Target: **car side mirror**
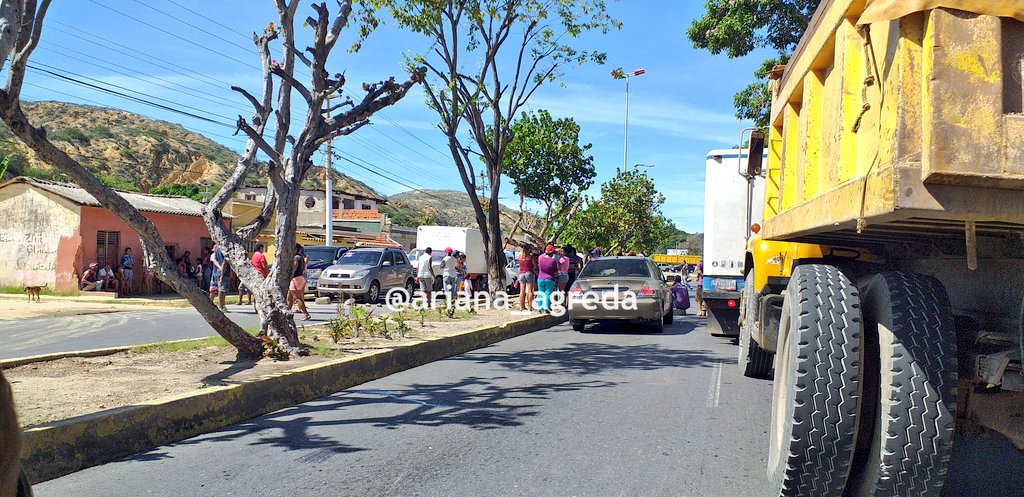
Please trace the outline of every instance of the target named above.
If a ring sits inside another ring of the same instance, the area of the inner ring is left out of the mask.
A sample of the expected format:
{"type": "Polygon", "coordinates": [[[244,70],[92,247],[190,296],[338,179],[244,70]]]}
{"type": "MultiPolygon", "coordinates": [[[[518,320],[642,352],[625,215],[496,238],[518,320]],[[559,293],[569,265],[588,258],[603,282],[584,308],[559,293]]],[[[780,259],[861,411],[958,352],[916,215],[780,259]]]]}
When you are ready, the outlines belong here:
{"type": "Polygon", "coordinates": [[[392,266],[392,262],[388,261],[384,261],[382,265],[383,267],[387,267],[392,266]]]}

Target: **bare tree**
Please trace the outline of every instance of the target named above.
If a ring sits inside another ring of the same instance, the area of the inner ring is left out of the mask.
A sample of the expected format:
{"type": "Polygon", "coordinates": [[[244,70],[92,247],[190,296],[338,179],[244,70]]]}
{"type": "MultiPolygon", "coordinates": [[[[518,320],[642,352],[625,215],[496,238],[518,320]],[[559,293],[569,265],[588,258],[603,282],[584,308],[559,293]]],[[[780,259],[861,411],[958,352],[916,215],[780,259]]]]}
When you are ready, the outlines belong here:
{"type": "Polygon", "coordinates": [[[620,25],[606,13],[605,0],[371,0],[378,8],[386,8],[399,25],[426,36],[433,43],[429,53],[417,58],[415,63],[426,67],[429,80],[425,86],[428,102],[440,117],[439,129],[447,136],[449,149],[474,209],[477,222],[484,236],[484,245],[489,271],[489,287],[493,291],[505,288],[504,257],[499,204],[503,158],[512,136],[511,122],[539,87],[558,78],[564,66],[592,61],[603,64],[606,54],[576,50],[565,41],[595,28],[605,32],[620,25]],[[479,155],[489,192],[488,198],[481,198],[478,192],[475,158],[469,154],[479,155]],[[460,135],[464,122],[468,129],[469,141],[481,151],[473,152],[460,135]]]}
{"type": "Polygon", "coordinates": [[[339,73],[331,74],[327,68],[327,60],[352,14],[352,0],[338,0],[338,12],[332,16],[324,3],[312,5],[315,15],[307,18],[304,23],[314,29],[313,45],[300,52],[295,45],[295,17],[299,1],[276,0],[279,20],[254,39],[262,58],[263,76],[262,99],[241,88],[232,86],[254,106],[254,114],[250,121],[239,115],[236,128],[248,137],[247,147],[233,174],[210,202],[205,213],[206,222],[214,239],[221,245],[240,278],[253,292],[262,324],[262,333],[275,339],[292,354],[302,352],[293,318],[285,303],[285,293],[292,276],[296,222],[302,181],[312,166],[311,156],[329,139],[350,134],[370,123],[369,119],[376,111],[398,102],[421,77],[422,72],[414,71],[404,83],[397,83],[394,78],[374,84],[362,84],[363,95],[357,102],[344,93],[346,77],[339,73]],[[265,171],[268,193],[261,213],[253,223],[233,233],[224,227],[222,209],[253,170],[257,151],[270,157],[265,171]],[[251,264],[245,246],[275,214],[276,264],[267,278],[263,279],[251,264]],[[307,109],[298,135],[289,134],[293,120],[291,112],[292,98],[296,93],[307,109]],[[295,69],[301,62],[311,73],[309,85],[304,84],[295,77],[295,69]],[[269,44],[280,40],[281,59],[271,60],[269,44]],[[276,119],[273,136],[268,139],[265,135],[271,111],[276,119]],[[328,108],[323,105],[333,96],[335,104],[328,108]],[[276,83],[276,106],[274,105],[275,79],[276,83]]]}
{"type": "MultiPolygon", "coordinates": [[[[262,34],[253,36],[263,63],[264,82],[262,100],[239,88],[232,88],[246,96],[256,110],[250,122],[239,116],[238,128],[248,138],[245,151],[236,164],[237,168],[203,214],[214,239],[225,248],[225,253],[242,280],[254,291],[263,323],[263,333],[277,340],[290,356],[301,352],[294,323],[283,299],[291,274],[300,181],[311,166],[310,156],[330,137],[348,134],[365,125],[372,113],[402,98],[419,77],[418,73],[401,85],[391,80],[374,85],[363,85],[367,95],[357,104],[347,97],[326,111],[322,107],[327,95],[340,94],[346,80],[338,74],[330,78],[324,64],[351,12],[351,1],[338,1],[339,12],[332,20],[324,3],[312,6],[318,17],[306,20],[316,31],[314,46],[301,53],[294,46],[294,19],[299,1],[275,0],[281,24],[269,26],[262,34]],[[271,158],[260,174],[268,177],[268,195],[260,215],[251,223],[232,232],[225,227],[221,209],[256,166],[256,154],[261,151],[271,158]],[[277,265],[264,282],[249,261],[243,246],[265,227],[276,214],[277,265]],[[309,108],[301,131],[297,137],[287,134],[291,124],[291,93],[299,93],[309,108]],[[304,86],[293,78],[297,58],[312,71],[311,87],[304,86]],[[270,60],[270,43],[281,38],[283,57],[279,64],[270,60]],[[263,137],[272,114],[276,120],[272,145],[263,137]],[[273,104],[274,76],[278,81],[276,110],[273,104]]],[[[40,38],[49,0],[4,0],[0,8],[0,48],[10,64],[4,88],[0,92],[0,118],[37,156],[70,178],[140,235],[145,257],[155,265],[158,277],[187,299],[198,310],[205,320],[244,356],[255,357],[263,355],[263,343],[226,317],[196,285],[181,276],[164,249],[164,242],[154,225],[125,199],[47,139],[45,130],[32,126],[21,107],[20,97],[27,63],[40,38]]]]}

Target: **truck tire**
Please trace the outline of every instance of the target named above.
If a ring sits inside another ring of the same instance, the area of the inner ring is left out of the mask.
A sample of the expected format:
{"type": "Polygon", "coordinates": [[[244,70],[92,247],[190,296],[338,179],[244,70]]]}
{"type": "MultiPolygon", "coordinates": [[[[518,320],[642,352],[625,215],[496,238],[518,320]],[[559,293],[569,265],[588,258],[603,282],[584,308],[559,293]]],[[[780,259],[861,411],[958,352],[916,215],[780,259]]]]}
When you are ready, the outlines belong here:
{"type": "Polygon", "coordinates": [[[748,377],[762,379],[771,379],[774,354],[764,350],[753,340],[752,335],[753,330],[758,324],[757,319],[757,306],[754,302],[754,272],[750,271],[746,278],[743,296],[741,303],[741,313],[742,323],[740,328],[738,364],[741,372],[748,377]]]}
{"type": "Polygon", "coordinates": [[[850,477],[857,497],[910,497],[939,495],[949,462],[954,427],[957,374],[956,330],[950,303],[942,284],[934,278],[905,272],[888,272],[875,275],[863,286],[862,299],[865,327],[865,340],[877,340],[877,348],[865,346],[879,356],[864,372],[864,396],[861,425],[864,431],[858,453],[859,470],[850,477]]]}
{"type": "Polygon", "coordinates": [[[802,265],[795,269],[786,291],[777,349],[767,471],[772,495],[840,497],[843,493],[854,455],[860,399],[862,322],[857,288],[836,268],[826,265],[802,265]]]}

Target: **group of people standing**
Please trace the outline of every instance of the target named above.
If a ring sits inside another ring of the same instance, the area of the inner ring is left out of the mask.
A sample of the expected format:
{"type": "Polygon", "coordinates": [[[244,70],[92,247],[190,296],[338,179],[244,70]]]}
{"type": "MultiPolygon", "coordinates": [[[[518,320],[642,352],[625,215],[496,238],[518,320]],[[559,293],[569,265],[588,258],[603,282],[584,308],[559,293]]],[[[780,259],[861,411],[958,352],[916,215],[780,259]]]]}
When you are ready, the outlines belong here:
{"type": "MultiPolygon", "coordinates": [[[[440,262],[440,266],[443,292],[447,298],[453,301],[457,298],[460,291],[472,293],[472,281],[468,279],[466,265],[467,255],[448,246],[444,251],[444,256],[440,262]]],[[[422,295],[431,295],[436,277],[433,265],[433,251],[431,247],[427,247],[417,260],[417,278],[422,295]]]]}
{"type": "Polygon", "coordinates": [[[561,291],[564,303],[566,289],[571,286],[582,269],[584,262],[571,244],[556,248],[553,244],[547,244],[542,252],[536,253],[531,246],[524,246],[518,255],[519,269],[518,283],[519,287],[519,310],[535,310],[542,313],[551,313],[553,294],[561,291]]]}

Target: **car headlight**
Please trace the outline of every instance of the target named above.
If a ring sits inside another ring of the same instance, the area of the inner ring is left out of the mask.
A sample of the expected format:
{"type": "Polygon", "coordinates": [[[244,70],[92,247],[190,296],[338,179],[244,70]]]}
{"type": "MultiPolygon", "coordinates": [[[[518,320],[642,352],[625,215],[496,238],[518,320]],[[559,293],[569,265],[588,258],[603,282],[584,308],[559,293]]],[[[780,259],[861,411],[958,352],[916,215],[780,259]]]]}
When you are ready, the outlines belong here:
{"type": "Polygon", "coordinates": [[[306,272],[306,278],[309,279],[315,279],[319,278],[323,270],[319,269],[308,269],[306,272]]]}
{"type": "Polygon", "coordinates": [[[352,272],[351,278],[353,278],[357,279],[366,277],[369,273],[369,269],[363,269],[365,270],[360,270],[353,273],[352,272]]]}

